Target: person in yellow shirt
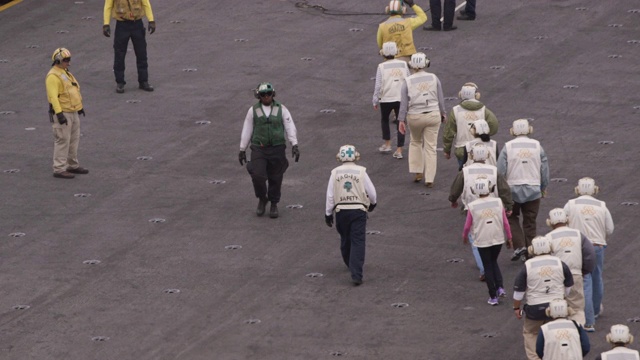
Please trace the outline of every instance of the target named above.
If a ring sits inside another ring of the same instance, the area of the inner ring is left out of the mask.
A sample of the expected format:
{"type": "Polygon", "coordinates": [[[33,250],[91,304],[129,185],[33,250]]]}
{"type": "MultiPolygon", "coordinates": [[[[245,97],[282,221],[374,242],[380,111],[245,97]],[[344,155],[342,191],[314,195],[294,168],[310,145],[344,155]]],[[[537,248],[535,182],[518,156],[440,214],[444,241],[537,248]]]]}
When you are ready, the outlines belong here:
{"type": "Polygon", "coordinates": [[[79,84],[75,77],[68,71],[71,59],[71,52],[65,48],[57,48],[52,55],[53,64],[46,77],[46,89],[49,105],[50,119],[52,123],[54,139],[53,176],[57,178],[70,179],[74,178],[76,174],[88,174],[88,170],[79,166],[77,155],[80,133],[80,120],[79,115],[85,116],[79,84]]]}
{"type": "Polygon", "coordinates": [[[377,43],[380,50],[385,42],[393,41],[397,44],[398,52],[395,58],[409,62],[411,55],[417,52],[413,40],[413,30],[419,27],[427,21],[427,16],[423,9],[416,5],[413,0],[391,0],[386,10],[390,17],[384,22],[379,25],[377,35],[377,43]],[[403,14],[407,13],[405,4],[409,5],[417,15],[416,17],[407,18],[403,18],[403,14]]]}
{"type": "Polygon", "coordinates": [[[146,91],[154,91],[153,87],[149,84],[148,79],[147,46],[145,38],[145,29],[142,18],[146,16],[149,22],[148,27],[150,35],[154,33],[156,29],[156,25],[149,0],[105,0],[104,15],[103,35],[107,37],[111,37],[110,20],[113,17],[116,21],[116,25],[114,37],[114,64],[113,68],[117,85],[116,90],[117,93],[124,93],[125,79],[125,60],[129,39],[131,39],[136,57],[136,63],[137,67],[139,88],[146,91]]]}

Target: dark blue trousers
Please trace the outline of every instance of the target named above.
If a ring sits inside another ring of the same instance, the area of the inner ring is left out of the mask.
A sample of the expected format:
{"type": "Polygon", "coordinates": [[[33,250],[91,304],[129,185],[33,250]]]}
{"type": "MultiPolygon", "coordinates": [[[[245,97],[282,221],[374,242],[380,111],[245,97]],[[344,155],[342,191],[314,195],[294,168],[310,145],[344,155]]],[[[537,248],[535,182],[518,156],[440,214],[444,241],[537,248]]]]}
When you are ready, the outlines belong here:
{"type": "Polygon", "coordinates": [[[365,250],[366,230],[367,212],[360,210],[341,210],[336,213],[336,228],[341,238],[341,252],[344,262],[348,267],[351,273],[352,280],[362,280],[363,276],[363,269],[365,258],[365,250]]]}
{"type": "Polygon", "coordinates": [[[129,39],[131,39],[136,57],[136,61],[138,76],[138,82],[148,82],[147,44],[145,38],[145,28],[142,20],[137,20],[133,21],[116,21],[116,25],[114,37],[114,64],[113,68],[117,84],[118,83],[126,84],[125,79],[125,60],[129,39]]]}

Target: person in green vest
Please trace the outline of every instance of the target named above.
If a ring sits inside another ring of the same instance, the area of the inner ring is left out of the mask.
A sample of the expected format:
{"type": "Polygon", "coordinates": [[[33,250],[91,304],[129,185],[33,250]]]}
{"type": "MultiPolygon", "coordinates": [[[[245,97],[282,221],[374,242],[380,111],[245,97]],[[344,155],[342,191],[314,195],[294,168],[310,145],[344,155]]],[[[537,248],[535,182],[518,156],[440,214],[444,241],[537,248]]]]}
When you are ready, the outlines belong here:
{"type": "Polygon", "coordinates": [[[258,85],[254,92],[255,97],[260,100],[249,109],[245,118],[241,137],[239,157],[240,166],[247,164],[247,169],[252,178],[255,194],[259,200],[256,213],[259,217],[265,214],[267,202],[271,203],[269,216],[276,219],[279,215],[277,205],[281,197],[281,188],[283,176],[289,164],[285,154],[287,139],[292,146],[292,157],[298,162],[300,155],[297,138],[297,131],[289,110],[283,105],[274,99],[276,93],[271,83],[265,82],[258,85]],[[247,163],[246,150],[250,145],[251,151],[251,159],[247,163]]]}

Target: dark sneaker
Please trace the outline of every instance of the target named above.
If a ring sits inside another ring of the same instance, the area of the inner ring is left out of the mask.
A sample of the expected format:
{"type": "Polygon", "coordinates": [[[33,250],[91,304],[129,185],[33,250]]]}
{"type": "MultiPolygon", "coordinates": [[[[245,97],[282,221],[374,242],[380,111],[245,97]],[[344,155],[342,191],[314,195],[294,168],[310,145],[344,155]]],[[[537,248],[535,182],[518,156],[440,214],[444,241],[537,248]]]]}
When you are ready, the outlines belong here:
{"type": "Polygon", "coordinates": [[[277,206],[277,204],[273,204],[273,202],[271,205],[269,217],[273,219],[278,218],[279,214],[277,206]]]}
{"type": "Polygon", "coordinates": [[[139,88],[146,91],[150,92],[154,91],[154,88],[147,82],[143,82],[139,83],[139,88]]]}
{"type": "Polygon", "coordinates": [[[77,174],[88,174],[90,170],[80,167],[77,168],[68,168],[67,171],[68,173],[77,174]]]}
{"type": "Polygon", "coordinates": [[[452,26],[448,28],[443,28],[444,31],[452,31],[457,29],[457,26],[453,25],[455,26],[452,26]]]}
{"type": "Polygon", "coordinates": [[[62,171],[64,172],[54,173],[53,172],[53,177],[67,179],[72,179],[76,176],[66,171],[62,171]]]}
{"type": "Polygon", "coordinates": [[[125,84],[123,83],[118,83],[116,88],[116,92],[119,93],[123,93],[125,92],[124,88],[125,84]]]}
{"type": "Polygon", "coordinates": [[[268,201],[267,197],[263,199],[259,199],[259,202],[256,211],[257,216],[261,216],[264,215],[266,209],[266,205],[268,201]]]}
{"type": "Polygon", "coordinates": [[[353,281],[352,279],[353,284],[355,285],[353,286],[358,286],[362,285],[363,281],[362,279],[354,279],[353,281]]]}
{"type": "Polygon", "coordinates": [[[424,26],[423,29],[423,30],[430,31],[441,31],[441,27],[428,26],[424,26]]]}

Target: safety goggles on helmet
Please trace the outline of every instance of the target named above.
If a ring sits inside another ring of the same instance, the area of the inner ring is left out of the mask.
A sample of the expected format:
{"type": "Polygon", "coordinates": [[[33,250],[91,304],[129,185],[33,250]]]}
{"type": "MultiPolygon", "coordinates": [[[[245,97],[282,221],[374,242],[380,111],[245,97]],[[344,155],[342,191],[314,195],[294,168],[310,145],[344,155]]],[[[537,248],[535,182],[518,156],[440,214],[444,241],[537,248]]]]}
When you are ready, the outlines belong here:
{"type": "Polygon", "coordinates": [[[269,92],[260,92],[257,94],[261,97],[269,97],[273,96],[273,92],[271,91],[267,91],[269,92]]]}

